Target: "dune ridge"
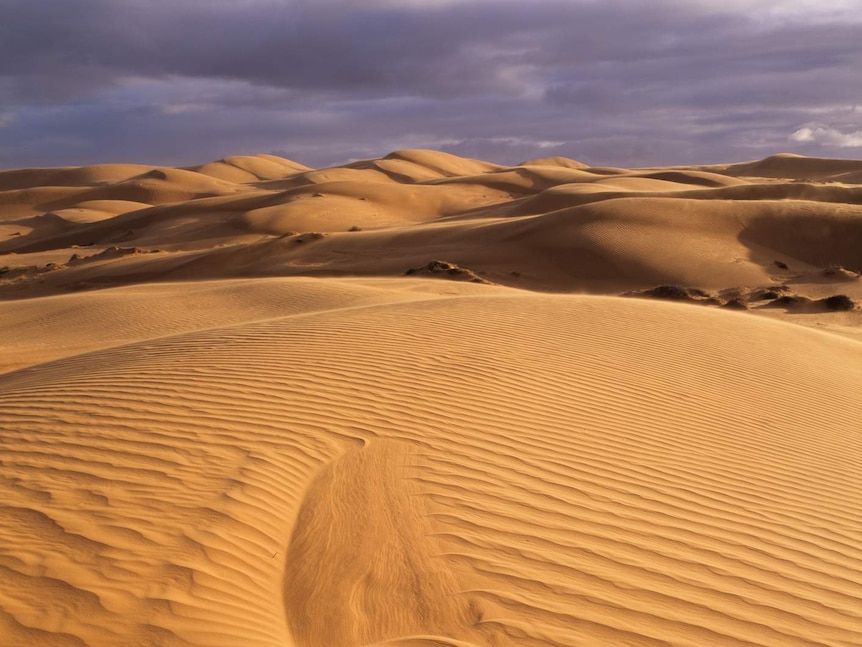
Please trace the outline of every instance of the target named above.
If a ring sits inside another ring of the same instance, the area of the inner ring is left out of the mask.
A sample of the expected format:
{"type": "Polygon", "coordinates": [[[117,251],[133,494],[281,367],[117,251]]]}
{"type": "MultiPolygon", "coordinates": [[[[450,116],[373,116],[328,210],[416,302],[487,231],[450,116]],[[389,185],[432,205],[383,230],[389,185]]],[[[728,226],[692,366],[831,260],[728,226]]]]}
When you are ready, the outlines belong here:
{"type": "MultiPolygon", "coordinates": [[[[276,156],[245,156],[184,169],[113,165],[65,169],[35,169],[0,172],[0,251],[9,262],[0,278],[0,299],[154,281],[303,275],[336,276],[394,276],[435,259],[454,263],[498,284],[542,290],[614,294],[668,283],[713,290],[797,283],[800,295],[823,297],[816,274],[833,265],[862,273],[861,193],[851,173],[861,172],[860,162],[781,155],[746,164],[664,169],[603,169],[560,158],[527,161],[518,167],[505,167],[431,151],[399,151],[384,158],[315,171],[276,156]],[[97,265],[81,262],[113,246],[156,252],[97,265]]],[[[860,299],[859,285],[851,285],[849,297],[860,299]]]]}
{"type": "Polygon", "coordinates": [[[684,169],[598,169],[557,157],[510,168],[428,151],[401,151],[382,159],[315,171],[273,156],[237,157],[186,169],[103,167],[0,173],[0,245],[6,266],[0,287],[0,645],[67,645],[459,647],[626,645],[853,646],[862,642],[862,342],[858,310],[830,311],[815,299],[840,291],[858,300],[860,218],[853,184],[818,184],[862,167],[783,156],[757,163],[684,169]],[[677,302],[619,295],[665,284],[688,286],[654,295],[705,295],[677,302]],[[808,306],[772,305],[783,295],[808,296],[808,306]],[[748,312],[708,306],[730,301],[739,298],[748,312]],[[820,180],[783,181],[814,169],[820,180]],[[65,210],[40,210],[44,196],[65,210]]]}

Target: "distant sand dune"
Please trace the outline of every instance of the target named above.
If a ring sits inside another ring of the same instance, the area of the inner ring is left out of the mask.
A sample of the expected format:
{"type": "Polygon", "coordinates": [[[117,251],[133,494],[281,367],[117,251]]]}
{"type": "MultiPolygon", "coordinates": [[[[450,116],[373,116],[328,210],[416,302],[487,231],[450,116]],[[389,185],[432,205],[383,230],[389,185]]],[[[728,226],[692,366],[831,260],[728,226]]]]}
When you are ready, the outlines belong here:
{"type": "Polygon", "coordinates": [[[820,180],[859,184],[862,179],[862,161],[856,160],[840,160],[817,158],[812,158],[790,154],[778,154],[762,160],[748,163],[730,165],[725,168],[725,172],[738,176],[765,177],[795,179],[802,179],[811,178],[820,180]]]}
{"type": "MultiPolygon", "coordinates": [[[[0,251],[18,271],[0,283],[0,297],[148,281],[283,275],[398,275],[438,257],[469,269],[493,282],[516,287],[611,294],[663,284],[678,284],[717,290],[798,281],[800,292],[821,297],[803,278],[831,264],[862,271],[862,188],[837,179],[862,168],[858,162],[779,156],[748,164],[672,169],[595,169],[566,158],[534,160],[509,168],[431,151],[398,151],[384,158],[315,171],[275,156],[234,157],[190,169],[149,168],[130,165],[108,165],[78,169],[35,169],[0,173],[0,213],[0,251]],[[80,248],[100,250],[116,245],[162,252],[101,265],[95,282],[91,265],[66,263],[80,248]],[[313,232],[328,236],[310,246],[273,240],[313,232]],[[36,270],[50,261],[57,267],[50,274],[36,270]],[[784,274],[775,271],[776,260],[790,269],[784,274]]],[[[859,299],[862,294],[854,288],[849,296],[859,299]]]]}
{"type": "Polygon", "coordinates": [[[63,211],[0,212],[0,584],[0,646],[465,647],[625,645],[853,647],[862,643],[862,339],[858,310],[780,307],[782,295],[814,300],[834,293],[860,297],[860,217],[852,186],[827,186],[835,199],[777,198],[809,185],[744,178],[731,168],[595,171],[569,159],[535,160],[514,169],[427,151],[406,151],[341,169],[313,171],[273,156],[230,158],[194,169],[104,168],[88,172],[105,186],[73,185],[88,173],[68,169],[0,174],[7,191],[41,191],[39,173],[62,191],[105,191],[63,211]],[[663,285],[654,295],[701,294],[703,304],[741,299],[748,311],[617,295],[663,285]],[[136,177],[145,182],[147,206],[117,198],[136,177]],[[752,196],[699,198],[691,194],[747,190],[752,196]],[[437,258],[440,271],[403,275],[437,258]],[[283,232],[304,218],[318,226],[283,232]]]}

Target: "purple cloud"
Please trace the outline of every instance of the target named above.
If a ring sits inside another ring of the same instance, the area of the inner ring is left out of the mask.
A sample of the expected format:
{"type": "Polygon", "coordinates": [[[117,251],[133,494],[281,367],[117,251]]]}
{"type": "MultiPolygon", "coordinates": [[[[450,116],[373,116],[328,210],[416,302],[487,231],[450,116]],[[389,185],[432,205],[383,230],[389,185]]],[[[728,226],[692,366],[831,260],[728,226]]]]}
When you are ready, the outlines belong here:
{"type": "Polygon", "coordinates": [[[672,0],[644,3],[631,0],[514,2],[507,0],[376,2],[249,0],[242,2],[133,0],[5,0],[0,32],[0,167],[124,161],[187,164],[232,154],[276,151],[312,165],[334,164],[403,147],[432,147],[507,163],[554,153],[596,164],[641,165],[728,161],[755,158],[782,151],[842,157],[854,156],[862,115],[855,107],[862,54],[858,21],[847,2],[753,2],[730,0],[717,9],[713,3],[672,0]]]}

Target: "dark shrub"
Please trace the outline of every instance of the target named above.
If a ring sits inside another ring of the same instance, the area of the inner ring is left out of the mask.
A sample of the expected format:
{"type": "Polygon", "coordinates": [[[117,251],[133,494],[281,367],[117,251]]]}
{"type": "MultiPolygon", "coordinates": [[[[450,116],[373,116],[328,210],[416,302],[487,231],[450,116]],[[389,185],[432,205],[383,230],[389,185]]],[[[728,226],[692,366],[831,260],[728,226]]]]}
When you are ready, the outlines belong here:
{"type": "Polygon", "coordinates": [[[833,295],[823,299],[821,301],[826,308],[833,311],[847,311],[854,310],[856,305],[852,299],[846,295],[842,294],[833,295]]]}
{"type": "Polygon", "coordinates": [[[647,295],[656,298],[678,300],[685,300],[690,298],[689,291],[684,287],[673,285],[662,285],[646,292],[647,295]]]}

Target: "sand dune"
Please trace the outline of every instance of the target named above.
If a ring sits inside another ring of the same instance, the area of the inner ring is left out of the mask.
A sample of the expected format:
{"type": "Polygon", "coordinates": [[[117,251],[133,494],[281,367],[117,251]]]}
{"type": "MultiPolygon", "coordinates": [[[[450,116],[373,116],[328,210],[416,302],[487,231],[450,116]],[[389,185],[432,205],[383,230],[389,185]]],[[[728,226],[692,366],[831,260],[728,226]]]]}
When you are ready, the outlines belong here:
{"type": "Polygon", "coordinates": [[[596,169],[558,157],[509,168],[429,151],[400,151],[382,159],[315,171],[273,156],[237,157],[186,169],[116,166],[0,172],[0,606],[0,645],[143,645],[473,647],[518,645],[853,646],[862,643],[862,314],[862,224],[857,187],[845,179],[862,164],[781,156],[758,163],[685,169],[596,169]]]}
{"type": "Polygon", "coordinates": [[[118,166],[5,173],[8,190],[0,193],[11,204],[0,234],[0,248],[19,278],[0,283],[0,295],[80,289],[91,281],[90,267],[66,263],[69,258],[114,246],[158,249],[163,253],[126,260],[100,270],[100,285],[187,277],[175,268],[195,266],[194,278],[326,274],[397,275],[437,257],[471,269],[493,282],[514,287],[611,294],[668,283],[714,290],[790,283],[807,295],[807,276],[836,264],[858,272],[862,267],[862,189],[858,185],[810,179],[809,175],[844,174],[861,170],[859,162],[778,156],[756,163],[686,169],[596,170],[569,159],[534,160],[512,169],[429,151],[401,151],[381,159],[314,171],[272,156],[233,158],[188,170],[118,166]],[[288,244],[281,236],[323,233],[312,245],[288,244]],[[246,175],[228,177],[204,169],[229,168],[246,175]],[[237,256],[256,258],[259,262],[226,262],[237,256]],[[55,264],[53,273],[37,271],[48,262],[55,264]],[[769,172],[791,180],[763,179],[769,172]],[[788,266],[787,272],[777,272],[775,262],[788,266]],[[47,186],[32,185],[39,177],[47,186]]]}
{"type": "Polygon", "coordinates": [[[758,161],[726,166],[724,172],[732,175],[741,176],[779,178],[797,180],[812,179],[848,183],[859,183],[862,176],[862,162],[855,160],[840,160],[817,158],[812,158],[791,154],[780,154],[758,161]]]}

